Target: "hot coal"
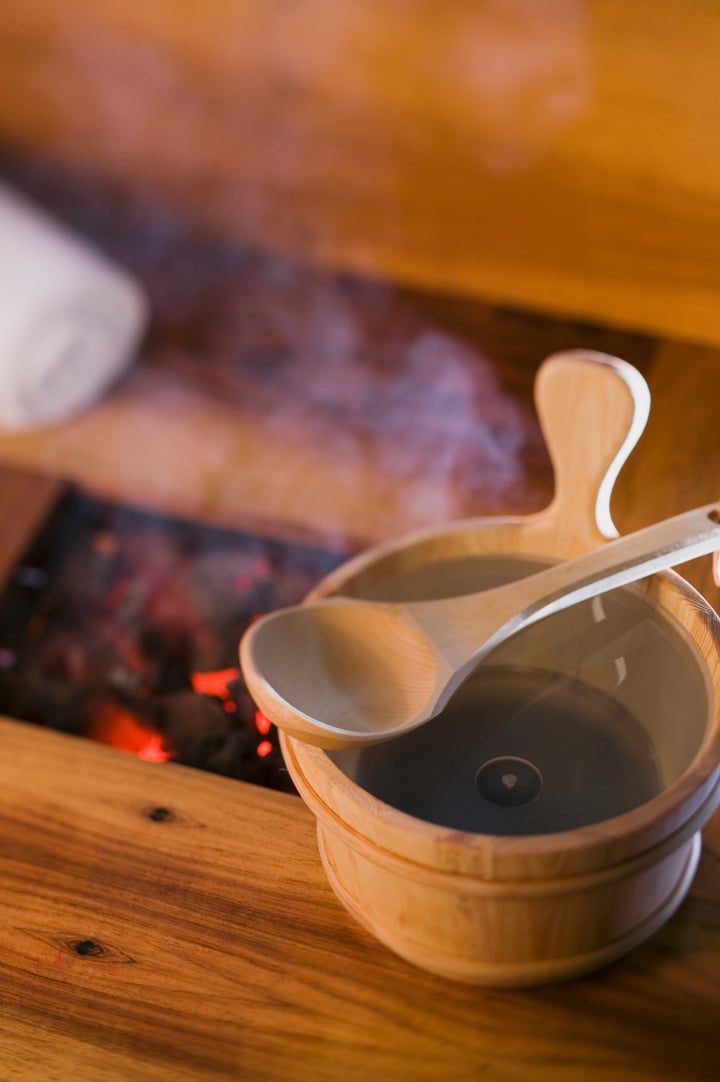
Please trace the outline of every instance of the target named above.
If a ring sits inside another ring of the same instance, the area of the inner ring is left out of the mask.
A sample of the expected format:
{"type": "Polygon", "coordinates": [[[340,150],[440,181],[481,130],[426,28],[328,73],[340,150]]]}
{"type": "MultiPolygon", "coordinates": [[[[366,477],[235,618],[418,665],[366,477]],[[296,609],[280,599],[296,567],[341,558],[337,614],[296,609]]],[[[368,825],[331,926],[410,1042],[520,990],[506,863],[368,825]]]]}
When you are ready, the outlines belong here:
{"type": "Polygon", "coordinates": [[[40,725],[109,743],[154,761],[165,759],[277,789],[292,790],[292,783],[284,766],[275,729],[257,713],[237,666],[237,646],[246,627],[257,614],[300,600],[314,583],[347,556],[323,548],[173,519],[98,501],[73,491],[62,502],[19,566],[0,601],[0,712],[40,725]]]}

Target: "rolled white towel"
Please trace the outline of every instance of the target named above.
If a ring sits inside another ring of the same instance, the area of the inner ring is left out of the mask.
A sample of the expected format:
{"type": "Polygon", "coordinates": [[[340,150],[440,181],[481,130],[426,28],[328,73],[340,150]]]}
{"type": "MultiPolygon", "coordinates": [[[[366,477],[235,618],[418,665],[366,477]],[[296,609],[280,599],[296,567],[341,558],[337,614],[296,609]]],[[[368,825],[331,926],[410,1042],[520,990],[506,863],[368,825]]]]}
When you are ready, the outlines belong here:
{"type": "Polygon", "coordinates": [[[148,302],[139,285],[127,274],[8,187],[0,183],[0,428],[19,429],[60,422],[93,404],[131,362],[147,320],[148,302]]]}

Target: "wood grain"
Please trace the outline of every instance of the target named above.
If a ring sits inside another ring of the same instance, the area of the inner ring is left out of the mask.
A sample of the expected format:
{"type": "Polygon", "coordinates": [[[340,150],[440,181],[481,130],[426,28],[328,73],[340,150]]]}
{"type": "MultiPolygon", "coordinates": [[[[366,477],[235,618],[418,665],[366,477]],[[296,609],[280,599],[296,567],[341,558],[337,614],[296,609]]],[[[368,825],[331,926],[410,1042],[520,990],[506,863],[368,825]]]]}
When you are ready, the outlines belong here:
{"type": "Polygon", "coordinates": [[[332,896],[317,859],[312,819],[299,800],[169,764],[155,765],[92,743],[5,721],[0,722],[0,884],[1,1064],[13,1082],[36,1082],[38,1077],[71,1077],[81,1082],[154,1082],[172,1077],[195,1082],[238,1077],[251,1080],[417,1079],[484,1077],[519,1082],[529,1077],[574,1082],[580,1074],[589,1080],[705,1079],[720,1065],[715,1016],[720,1000],[720,821],[706,830],[705,852],[691,896],[670,924],[624,962],[594,978],[536,992],[485,992],[435,978],[401,962],[355,925],[332,896]]]}
{"type": "Polygon", "coordinates": [[[169,0],[130,9],[118,0],[32,0],[4,5],[0,21],[0,135],[4,142],[109,178],[181,210],[215,231],[322,262],[411,283],[718,344],[720,340],[718,307],[720,143],[710,104],[720,96],[720,23],[712,0],[680,6],[672,0],[620,5],[597,0],[555,0],[541,9],[531,0],[452,5],[355,0],[340,5],[314,0],[282,6],[265,0],[176,5],[169,0]]]}

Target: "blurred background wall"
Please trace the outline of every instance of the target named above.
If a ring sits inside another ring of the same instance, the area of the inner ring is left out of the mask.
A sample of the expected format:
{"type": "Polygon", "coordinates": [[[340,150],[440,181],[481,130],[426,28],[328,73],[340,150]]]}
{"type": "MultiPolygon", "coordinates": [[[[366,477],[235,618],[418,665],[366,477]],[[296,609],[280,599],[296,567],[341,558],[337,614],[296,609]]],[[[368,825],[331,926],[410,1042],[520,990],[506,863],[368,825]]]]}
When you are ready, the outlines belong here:
{"type": "Polygon", "coordinates": [[[0,10],[0,146],[85,170],[173,206],[207,230],[336,268],[359,270],[413,284],[709,344],[720,344],[720,63],[720,8],[710,0],[635,0],[454,0],[152,0],[21,0],[0,10]]]}

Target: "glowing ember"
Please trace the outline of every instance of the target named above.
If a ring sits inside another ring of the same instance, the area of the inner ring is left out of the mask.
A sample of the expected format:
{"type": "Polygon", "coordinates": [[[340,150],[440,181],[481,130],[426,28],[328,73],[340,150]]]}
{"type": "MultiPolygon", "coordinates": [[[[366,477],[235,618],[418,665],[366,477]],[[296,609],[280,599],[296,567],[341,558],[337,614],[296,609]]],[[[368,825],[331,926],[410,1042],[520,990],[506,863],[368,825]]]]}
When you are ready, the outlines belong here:
{"type": "Polygon", "coordinates": [[[270,754],[273,750],[273,746],[271,742],[267,740],[265,740],[258,745],[256,750],[259,757],[263,758],[270,754]]]}
{"type": "Polygon", "coordinates": [[[239,678],[240,672],[237,667],[207,672],[196,673],[191,676],[191,681],[193,689],[196,693],[214,696],[224,700],[229,700],[231,693],[228,688],[228,684],[239,678]]]}
{"type": "Polygon", "coordinates": [[[168,760],[173,756],[163,747],[162,739],[159,734],[153,733],[145,745],[137,753],[138,757],[147,761],[154,762],[164,762],[168,760]]]}
{"type": "Polygon", "coordinates": [[[272,722],[259,710],[257,710],[255,714],[255,724],[258,732],[266,736],[270,731],[272,722]]]}
{"type": "Polygon", "coordinates": [[[148,761],[161,762],[172,758],[172,752],[164,747],[161,735],[145,726],[132,712],[114,704],[106,703],[98,708],[94,714],[90,726],[90,734],[95,740],[134,754],[148,761]]]}

